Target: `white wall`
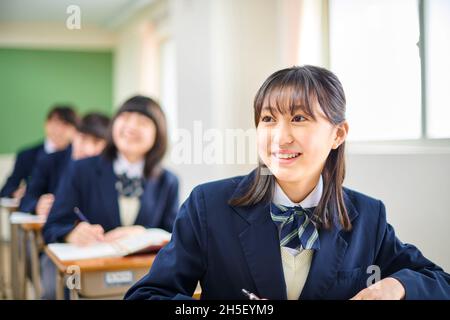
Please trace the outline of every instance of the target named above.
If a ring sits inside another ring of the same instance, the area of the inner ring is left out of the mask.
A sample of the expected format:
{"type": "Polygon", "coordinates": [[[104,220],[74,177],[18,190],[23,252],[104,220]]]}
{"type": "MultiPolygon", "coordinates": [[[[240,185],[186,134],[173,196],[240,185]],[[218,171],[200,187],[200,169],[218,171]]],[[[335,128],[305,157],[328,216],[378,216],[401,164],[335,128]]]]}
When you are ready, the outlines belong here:
{"type": "Polygon", "coordinates": [[[114,95],[113,100],[116,107],[135,94],[141,94],[155,97],[159,97],[159,66],[160,62],[159,53],[159,45],[165,36],[167,25],[166,27],[167,2],[163,1],[154,1],[152,4],[142,9],[136,14],[131,16],[116,29],[117,35],[117,40],[115,44],[114,69],[114,95]]]}
{"type": "MultiPolygon", "coordinates": [[[[199,121],[204,131],[213,128],[220,130],[236,128],[249,129],[254,127],[252,109],[253,99],[257,89],[266,77],[276,69],[294,64],[297,58],[295,49],[298,42],[298,19],[301,0],[282,0],[270,1],[248,0],[244,1],[236,0],[171,0],[154,2],[149,6],[130,18],[118,31],[114,68],[115,70],[114,99],[116,106],[133,94],[140,93],[160,98],[158,45],[169,37],[175,44],[176,82],[178,107],[176,120],[178,128],[188,130],[192,134],[194,130],[194,122],[199,121]],[[145,46],[152,48],[145,52],[145,46]]],[[[206,181],[244,173],[251,169],[252,165],[197,164],[175,165],[169,151],[166,161],[167,166],[177,173],[181,180],[181,199],[186,198],[193,186],[206,181]]],[[[207,141],[199,141],[205,145],[207,141]]],[[[178,141],[171,141],[173,145],[178,141]]]]}
{"type": "MultiPolygon", "coordinates": [[[[178,119],[178,126],[193,132],[194,121],[201,121],[203,131],[212,128],[220,130],[238,128],[246,130],[254,127],[252,109],[253,99],[257,89],[268,75],[275,70],[286,65],[289,55],[282,55],[286,52],[281,45],[282,41],[279,37],[281,12],[283,11],[282,1],[236,0],[193,0],[189,1],[173,0],[170,6],[172,34],[176,47],[178,119]]],[[[167,163],[182,179],[181,197],[185,198],[193,187],[199,183],[245,173],[252,167],[251,165],[195,164],[173,166],[169,159],[167,163]]],[[[202,141],[204,146],[207,141],[202,141]]]]}
{"type": "Polygon", "coordinates": [[[347,154],[348,173],[344,185],[382,200],[386,206],[388,222],[392,224],[396,231],[398,237],[404,242],[416,245],[424,254],[428,258],[450,272],[450,235],[448,231],[450,223],[450,211],[448,202],[450,186],[450,153],[420,153],[416,154],[406,153],[404,154],[347,154]]]}

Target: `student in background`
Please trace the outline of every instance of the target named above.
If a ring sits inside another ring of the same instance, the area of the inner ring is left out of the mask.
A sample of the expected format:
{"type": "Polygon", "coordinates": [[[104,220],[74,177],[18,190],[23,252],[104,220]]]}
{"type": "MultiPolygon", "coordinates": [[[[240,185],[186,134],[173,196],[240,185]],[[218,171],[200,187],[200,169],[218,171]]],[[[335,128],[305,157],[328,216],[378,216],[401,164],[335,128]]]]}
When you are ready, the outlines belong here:
{"type": "Polygon", "coordinates": [[[48,155],[41,157],[37,163],[28,187],[20,205],[20,210],[24,212],[29,212],[47,216],[54,201],[54,194],[60,182],[62,176],[64,175],[72,161],[97,155],[102,152],[105,147],[109,123],[109,118],[103,114],[95,113],[89,113],[82,118],[75,133],[72,144],[68,146],[64,150],[48,155]]]}
{"type": "Polygon", "coordinates": [[[167,141],[166,121],[162,110],[158,104],[150,98],[142,96],[135,96],[124,103],[113,119],[107,145],[102,155],[75,162],[58,190],[55,201],[43,230],[45,243],[67,242],[79,245],[87,245],[99,241],[110,241],[141,232],[147,228],[155,227],[164,229],[170,232],[178,209],[178,178],[160,165],[166,151],[167,141]],[[74,212],[74,207],[78,207],[88,220],[80,222],[74,212]]]}
{"type": "Polygon", "coordinates": [[[195,188],[178,213],[171,240],[158,254],[149,273],[134,285],[126,294],[125,299],[190,299],[199,280],[203,299],[245,299],[242,288],[262,298],[284,300],[339,299],[450,299],[450,275],[429,260],[414,246],[402,243],[386,220],[385,207],[381,201],[343,187],[345,168],[344,146],[349,126],[345,118],[345,95],[341,84],[335,75],[326,69],[310,66],[286,68],[274,73],[264,82],[256,95],[254,103],[254,118],[257,131],[257,147],[261,161],[256,170],[248,175],[208,183],[195,188]]]}
{"type": "MultiPolygon", "coordinates": [[[[161,228],[171,232],[174,219],[178,210],[178,177],[162,167],[161,163],[167,147],[167,133],[165,117],[161,108],[154,100],[143,96],[135,96],[126,101],[121,107],[113,119],[106,147],[102,155],[75,162],[62,182],[56,195],[56,199],[43,229],[45,243],[66,242],[81,246],[86,246],[99,241],[111,241],[142,232],[147,228],[161,228]],[[74,211],[76,206],[88,221],[80,221],[74,211]]],[[[44,299],[55,299],[55,267],[45,254],[41,259],[44,299]]]]}
{"type": "Polygon", "coordinates": [[[35,165],[42,156],[63,150],[70,144],[76,131],[77,116],[73,108],[69,106],[55,106],[48,113],[44,127],[46,137],[44,142],[30,148],[24,149],[17,154],[13,171],[0,191],[0,197],[9,197],[19,199],[24,195],[25,189],[35,165]]]}

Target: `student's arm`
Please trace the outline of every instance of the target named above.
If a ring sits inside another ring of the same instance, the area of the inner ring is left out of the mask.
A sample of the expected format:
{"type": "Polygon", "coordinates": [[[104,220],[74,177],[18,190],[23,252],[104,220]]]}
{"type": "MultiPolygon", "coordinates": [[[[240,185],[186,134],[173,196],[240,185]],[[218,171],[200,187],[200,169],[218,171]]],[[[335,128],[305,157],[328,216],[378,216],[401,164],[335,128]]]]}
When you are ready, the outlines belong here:
{"type": "Polygon", "coordinates": [[[50,170],[52,170],[51,162],[49,160],[49,156],[45,156],[38,161],[35,167],[32,172],[31,177],[24,196],[21,201],[20,206],[20,211],[34,213],[36,209],[37,204],[41,196],[48,193],[48,189],[50,170]]]}
{"type": "Polygon", "coordinates": [[[70,167],[67,174],[63,176],[55,195],[55,201],[49,214],[45,225],[43,229],[43,235],[46,243],[64,242],[67,235],[75,228],[77,217],[73,211],[75,206],[79,206],[79,189],[77,175],[75,166],[68,166],[70,167]]]}
{"type": "Polygon", "coordinates": [[[171,175],[169,183],[167,201],[166,200],[163,216],[163,223],[162,228],[169,232],[172,232],[174,222],[179,209],[179,184],[177,176],[171,175]]]}
{"type": "Polygon", "coordinates": [[[125,299],[135,300],[146,299],[191,299],[198,282],[202,277],[206,269],[206,255],[207,241],[204,198],[203,193],[200,188],[195,188],[191,195],[182,206],[175,221],[171,240],[158,254],[148,274],[135,284],[125,295],[125,299]]]}
{"type": "Polygon", "coordinates": [[[408,244],[404,244],[396,237],[393,227],[387,223],[384,203],[380,202],[380,212],[377,236],[377,242],[379,246],[375,264],[381,268],[381,278],[391,277],[397,279],[403,286],[405,290],[405,299],[450,299],[450,275],[446,273],[439,267],[424,257],[420,251],[415,246],[408,244]]]}
{"type": "Polygon", "coordinates": [[[8,178],[5,184],[2,188],[0,192],[0,197],[13,197],[13,193],[18,189],[22,180],[26,179],[30,168],[27,168],[27,164],[25,152],[19,152],[16,157],[16,158],[13,170],[11,174],[8,178]]]}

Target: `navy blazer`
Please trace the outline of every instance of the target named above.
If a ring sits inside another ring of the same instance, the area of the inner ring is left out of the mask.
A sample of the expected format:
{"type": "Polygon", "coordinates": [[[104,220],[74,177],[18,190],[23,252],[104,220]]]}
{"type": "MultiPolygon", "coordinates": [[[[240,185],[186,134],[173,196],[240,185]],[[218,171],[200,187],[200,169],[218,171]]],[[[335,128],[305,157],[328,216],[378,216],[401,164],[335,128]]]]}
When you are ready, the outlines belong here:
{"type": "MultiPolygon", "coordinates": [[[[74,207],[78,207],[92,224],[100,224],[106,232],[121,226],[120,214],[118,200],[118,195],[115,185],[117,181],[117,177],[114,172],[112,162],[102,156],[97,156],[73,162],[63,179],[55,197],[55,201],[43,230],[44,239],[46,243],[63,242],[65,237],[76,225],[77,217],[73,211],[74,207]]],[[[178,190],[178,179],[173,173],[163,169],[159,175],[146,180],[143,193],[140,199],[141,206],[134,224],[143,226],[147,228],[155,227],[164,229],[171,232],[173,223],[179,207],[178,190]]]]}
{"type": "MultiPolygon", "coordinates": [[[[246,299],[240,291],[244,288],[264,298],[282,300],[287,298],[277,229],[269,214],[269,203],[245,207],[233,207],[228,204],[228,200],[237,195],[248,186],[252,179],[251,175],[208,183],[195,188],[178,213],[170,243],[159,252],[149,272],[127,292],[124,299],[187,299],[191,297],[199,280],[202,290],[201,299],[246,299]]],[[[390,276],[399,280],[406,289],[406,299],[450,299],[450,276],[422,255],[416,247],[401,243],[396,237],[393,229],[386,221],[385,207],[382,202],[357,192],[344,188],[344,201],[354,228],[348,232],[337,226],[330,230],[319,230],[320,248],[314,255],[306,282],[299,299],[349,299],[366,287],[367,278],[373,273],[366,273],[368,266],[377,265],[381,268],[381,279],[390,276]]]]}
{"type": "Polygon", "coordinates": [[[20,211],[34,213],[39,199],[42,195],[49,193],[54,194],[56,191],[62,176],[63,176],[71,161],[72,150],[71,145],[65,149],[51,154],[47,154],[41,157],[38,160],[35,167],[32,172],[32,176],[28,185],[24,196],[21,201],[19,209],[20,211]]]}
{"type": "Polygon", "coordinates": [[[13,170],[11,174],[6,181],[0,192],[0,197],[12,197],[13,193],[17,190],[23,179],[28,184],[32,171],[38,159],[42,156],[46,154],[44,148],[44,144],[41,143],[37,145],[30,148],[25,149],[21,151],[17,154],[13,170]]]}

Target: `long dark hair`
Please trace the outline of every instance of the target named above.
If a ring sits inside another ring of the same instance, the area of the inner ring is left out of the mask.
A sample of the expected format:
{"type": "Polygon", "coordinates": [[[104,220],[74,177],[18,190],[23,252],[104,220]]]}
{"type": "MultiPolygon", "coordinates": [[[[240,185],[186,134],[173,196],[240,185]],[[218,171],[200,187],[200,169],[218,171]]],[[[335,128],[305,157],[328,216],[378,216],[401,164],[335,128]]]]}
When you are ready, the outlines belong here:
{"type": "Polygon", "coordinates": [[[110,125],[106,147],[103,152],[103,155],[110,160],[114,160],[117,156],[117,148],[113,140],[112,129],[115,121],[120,114],[124,112],[137,112],[150,118],[153,122],[155,124],[156,130],[155,142],[151,149],[145,154],[144,176],[148,178],[158,175],[161,171],[160,163],[165,155],[167,148],[167,128],[165,116],[159,104],[154,100],[145,96],[135,96],[124,102],[110,123],[110,125]]]}
{"type": "MultiPolygon", "coordinates": [[[[276,108],[279,113],[285,112],[282,107],[288,101],[291,114],[299,107],[309,116],[315,120],[313,109],[314,102],[317,101],[330,123],[337,125],[345,121],[345,108],[346,104],[345,95],[341,83],[333,73],[323,68],[307,65],[305,66],[288,68],[276,72],[269,76],[258,91],[254,100],[254,116],[255,126],[258,126],[264,102],[271,101],[269,108],[276,108]]],[[[321,228],[330,229],[336,221],[346,230],[351,230],[351,223],[344,203],[342,186],[345,175],[345,160],[344,156],[345,141],[335,149],[331,149],[322,171],[322,175],[324,186],[323,193],[319,203],[314,212],[314,219],[321,228]]],[[[255,172],[253,182],[243,194],[230,200],[229,204],[235,206],[250,206],[262,202],[268,202],[272,199],[275,183],[275,177],[271,174],[267,174],[268,168],[260,162],[255,172]]],[[[271,114],[276,111],[271,109],[271,114]]]]}

